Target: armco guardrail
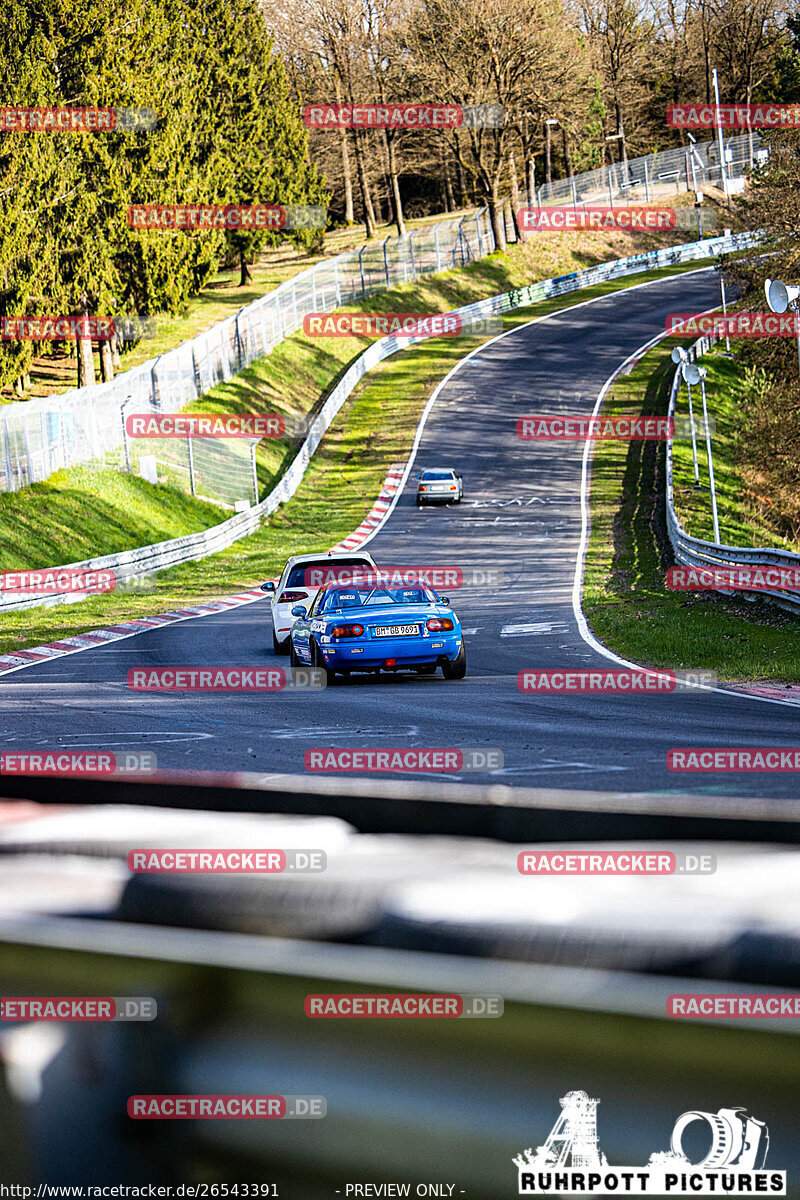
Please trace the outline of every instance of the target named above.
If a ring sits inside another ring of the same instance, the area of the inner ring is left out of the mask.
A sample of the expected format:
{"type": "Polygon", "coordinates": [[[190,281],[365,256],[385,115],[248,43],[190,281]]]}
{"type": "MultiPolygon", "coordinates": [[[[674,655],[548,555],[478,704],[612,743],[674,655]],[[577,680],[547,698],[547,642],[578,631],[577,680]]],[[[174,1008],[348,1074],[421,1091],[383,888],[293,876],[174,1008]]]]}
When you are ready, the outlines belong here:
{"type": "MultiPolygon", "coordinates": [[[[717,567],[772,566],[800,568],[800,554],[774,548],[738,547],[710,542],[690,536],[680,522],[674,504],[673,446],[670,438],[666,450],[666,476],[667,530],[676,560],[683,565],[708,568],[717,567]]],[[[780,605],[795,612],[800,612],[800,595],[782,590],[753,592],[743,590],[743,594],[767,596],[780,605]]],[[[700,357],[721,339],[715,336],[706,336],[697,340],[687,352],[693,362],[700,357]]],[[[673,417],[682,380],[680,365],[673,376],[668,412],[669,418],[673,417]]],[[[735,589],[717,589],[726,594],[733,594],[735,589]]]]}
{"type": "MultiPolygon", "coordinates": [[[[297,455],[279,482],[266,498],[254,507],[204,531],[137,549],[67,565],[69,569],[113,571],[121,582],[202,558],[219,551],[255,531],[261,521],[294,495],[301,482],[311,458],[333,420],[364,375],[380,362],[410,345],[427,339],[423,337],[387,337],[374,342],[350,367],[324,403],[297,455]]],[[[546,298],[558,296],[604,281],[635,274],[655,268],[706,258],[748,247],[759,239],[759,234],[743,233],[670,247],[605,263],[485,299],[455,310],[464,319],[476,319],[530,305],[546,298]]],[[[0,593],[0,612],[74,600],[74,594],[33,597],[29,594],[0,593]]]]}
{"type": "MultiPolygon", "coordinates": [[[[176,412],[267,353],[300,328],[306,313],[337,310],[393,285],[480,259],[495,250],[495,241],[485,208],[462,217],[450,218],[417,228],[404,237],[388,237],[309,268],[195,338],[106,382],[58,395],[11,403],[0,410],[0,490],[11,491],[48,478],[54,471],[79,463],[100,460],[128,471],[135,469],[124,433],[125,416],[133,412],[176,412]]],[[[623,205],[722,180],[716,143],[709,141],[628,161],[626,174],[618,163],[539,187],[536,200],[539,204],[596,202],[623,205]]],[[[757,135],[726,138],[726,153],[730,152],[729,174],[741,174],[751,163],[751,148],[759,145],[757,135]]]]}

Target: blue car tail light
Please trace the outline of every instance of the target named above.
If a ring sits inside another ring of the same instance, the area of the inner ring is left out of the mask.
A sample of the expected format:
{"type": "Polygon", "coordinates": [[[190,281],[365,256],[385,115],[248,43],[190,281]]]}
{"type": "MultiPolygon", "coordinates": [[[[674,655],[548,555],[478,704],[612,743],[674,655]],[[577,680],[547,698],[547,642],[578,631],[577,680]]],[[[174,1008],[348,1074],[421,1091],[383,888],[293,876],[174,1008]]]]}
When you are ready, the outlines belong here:
{"type": "Polygon", "coordinates": [[[364,632],[363,626],[359,624],[349,624],[347,625],[338,625],[333,627],[330,632],[332,637],[337,639],[342,638],[361,637],[364,632]]]}

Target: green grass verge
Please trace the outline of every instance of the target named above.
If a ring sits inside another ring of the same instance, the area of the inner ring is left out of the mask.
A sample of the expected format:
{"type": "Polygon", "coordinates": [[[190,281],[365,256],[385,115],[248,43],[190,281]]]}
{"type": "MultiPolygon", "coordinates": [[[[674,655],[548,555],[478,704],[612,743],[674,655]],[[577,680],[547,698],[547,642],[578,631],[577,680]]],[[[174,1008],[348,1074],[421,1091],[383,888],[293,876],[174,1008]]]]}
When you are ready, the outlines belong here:
{"type": "MultiPolygon", "coordinates": [[[[113,593],[76,604],[26,610],[4,616],[0,628],[0,653],[53,640],[137,616],[151,615],[198,600],[247,588],[275,575],[293,553],[324,551],[355,529],[370,509],[392,462],[407,458],[421,411],[434,386],[466,353],[484,339],[433,339],[406,350],[373,370],[346,403],[314,456],[296,496],[251,536],[215,556],[163,572],[142,595],[113,593]]],[[[506,315],[503,328],[512,329],[528,320],[630,286],[630,280],[615,280],[506,315]]],[[[635,277],[636,283],[676,273],[674,267],[635,277]]],[[[497,264],[487,264],[487,269],[498,270],[497,264]]]]}
{"type": "MultiPolygon", "coordinates": [[[[800,681],[800,621],[760,599],[727,598],[715,593],[679,593],[666,590],[664,574],[673,561],[665,524],[665,444],[656,442],[596,442],[593,455],[591,494],[591,538],[587,554],[583,608],[595,636],[611,650],[636,662],[661,668],[713,670],[726,681],[800,681]]],[[[711,357],[707,388],[710,410],[718,422],[713,444],[722,540],[745,545],[785,544],[765,528],[750,523],[741,496],[734,467],[736,436],[734,416],[737,398],[735,365],[718,354],[711,357]]],[[[654,348],[607,393],[603,415],[665,415],[674,366],[670,359],[672,339],[654,348]]],[[[693,536],[712,537],[709,491],[694,492],[691,443],[675,441],[677,507],[684,525],[693,536]]],[[[708,483],[702,442],[699,455],[701,483],[708,483]]]]}

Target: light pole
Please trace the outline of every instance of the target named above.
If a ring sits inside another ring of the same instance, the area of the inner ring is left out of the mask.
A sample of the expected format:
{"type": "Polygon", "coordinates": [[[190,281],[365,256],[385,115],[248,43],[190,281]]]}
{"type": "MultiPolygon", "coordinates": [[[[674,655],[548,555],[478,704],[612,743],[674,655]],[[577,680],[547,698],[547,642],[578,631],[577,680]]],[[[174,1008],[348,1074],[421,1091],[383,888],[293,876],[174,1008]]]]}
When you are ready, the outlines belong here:
{"type": "Polygon", "coordinates": [[[681,368],[683,377],[687,385],[699,383],[701,388],[706,444],[709,479],[711,494],[714,535],[715,544],[720,545],[719,525],[712,452],[705,385],[707,373],[706,368],[700,367],[693,363],[686,361],[681,368]]]}
{"type": "Polygon", "coordinates": [[[795,314],[794,321],[798,355],[798,364],[800,369],[800,317],[798,313],[800,309],[800,287],[793,285],[788,285],[779,280],[766,279],[764,286],[767,301],[772,312],[783,313],[789,309],[795,314]]]}
{"type": "MultiPolygon", "coordinates": [[[[691,385],[687,383],[688,403],[693,456],[694,481],[694,487],[700,489],[696,436],[696,427],[694,418],[691,385]]],[[[687,352],[683,347],[677,346],[673,349],[671,356],[672,360],[677,366],[689,361],[687,352]]]]}

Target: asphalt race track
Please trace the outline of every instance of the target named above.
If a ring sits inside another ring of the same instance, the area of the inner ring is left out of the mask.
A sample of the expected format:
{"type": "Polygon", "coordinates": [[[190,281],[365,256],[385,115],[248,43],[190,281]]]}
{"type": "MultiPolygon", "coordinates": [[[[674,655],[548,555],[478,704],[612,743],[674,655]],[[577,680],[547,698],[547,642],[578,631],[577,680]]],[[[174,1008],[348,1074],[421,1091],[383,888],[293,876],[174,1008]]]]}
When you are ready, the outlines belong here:
{"type": "Polygon", "coordinates": [[[467,634],[468,676],[461,682],[447,682],[440,677],[357,678],[321,692],[212,694],[131,692],[125,682],[132,667],[252,667],[287,664],[272,654],[268,603],[260,601],[220,614],[180,623],[9,674],[0,685],[3,750],[109,749],[118,754],[147,749],[157,753],[159,767],[301,773],[307,747],[450,747],[500,749],[505,761],[501,771],[463,773],[464,781],[612,791],[696,792],[774,797],[795,795],[796,783],[790,773],[679,775],[666,770],[666,752],[679,746],[793,746],[799,715],[792,707],[719,691],[695,689],[660,695],[522,695],[517,673],[524,668],[613,668],[581,635],[571,600],[580,540],[582,442],[523,442],[516,437],[516,418],[534,412],[590,412],[602,385],[623,360],[663,329],[667,312],[710,309],[719,301],[716,276],[705,271],[634,288],[529,325],[488,345],[450,376],[427,420],[407,490],[369,547],[378,563],[454,565],[468,573],[482,569],[503,572],[500,588],[466,587],[450,596],[467,634]],[[465,501],[459,507],[416,509],[413,491],[416,468],[450,465],[464,473],[465,501]]]}

